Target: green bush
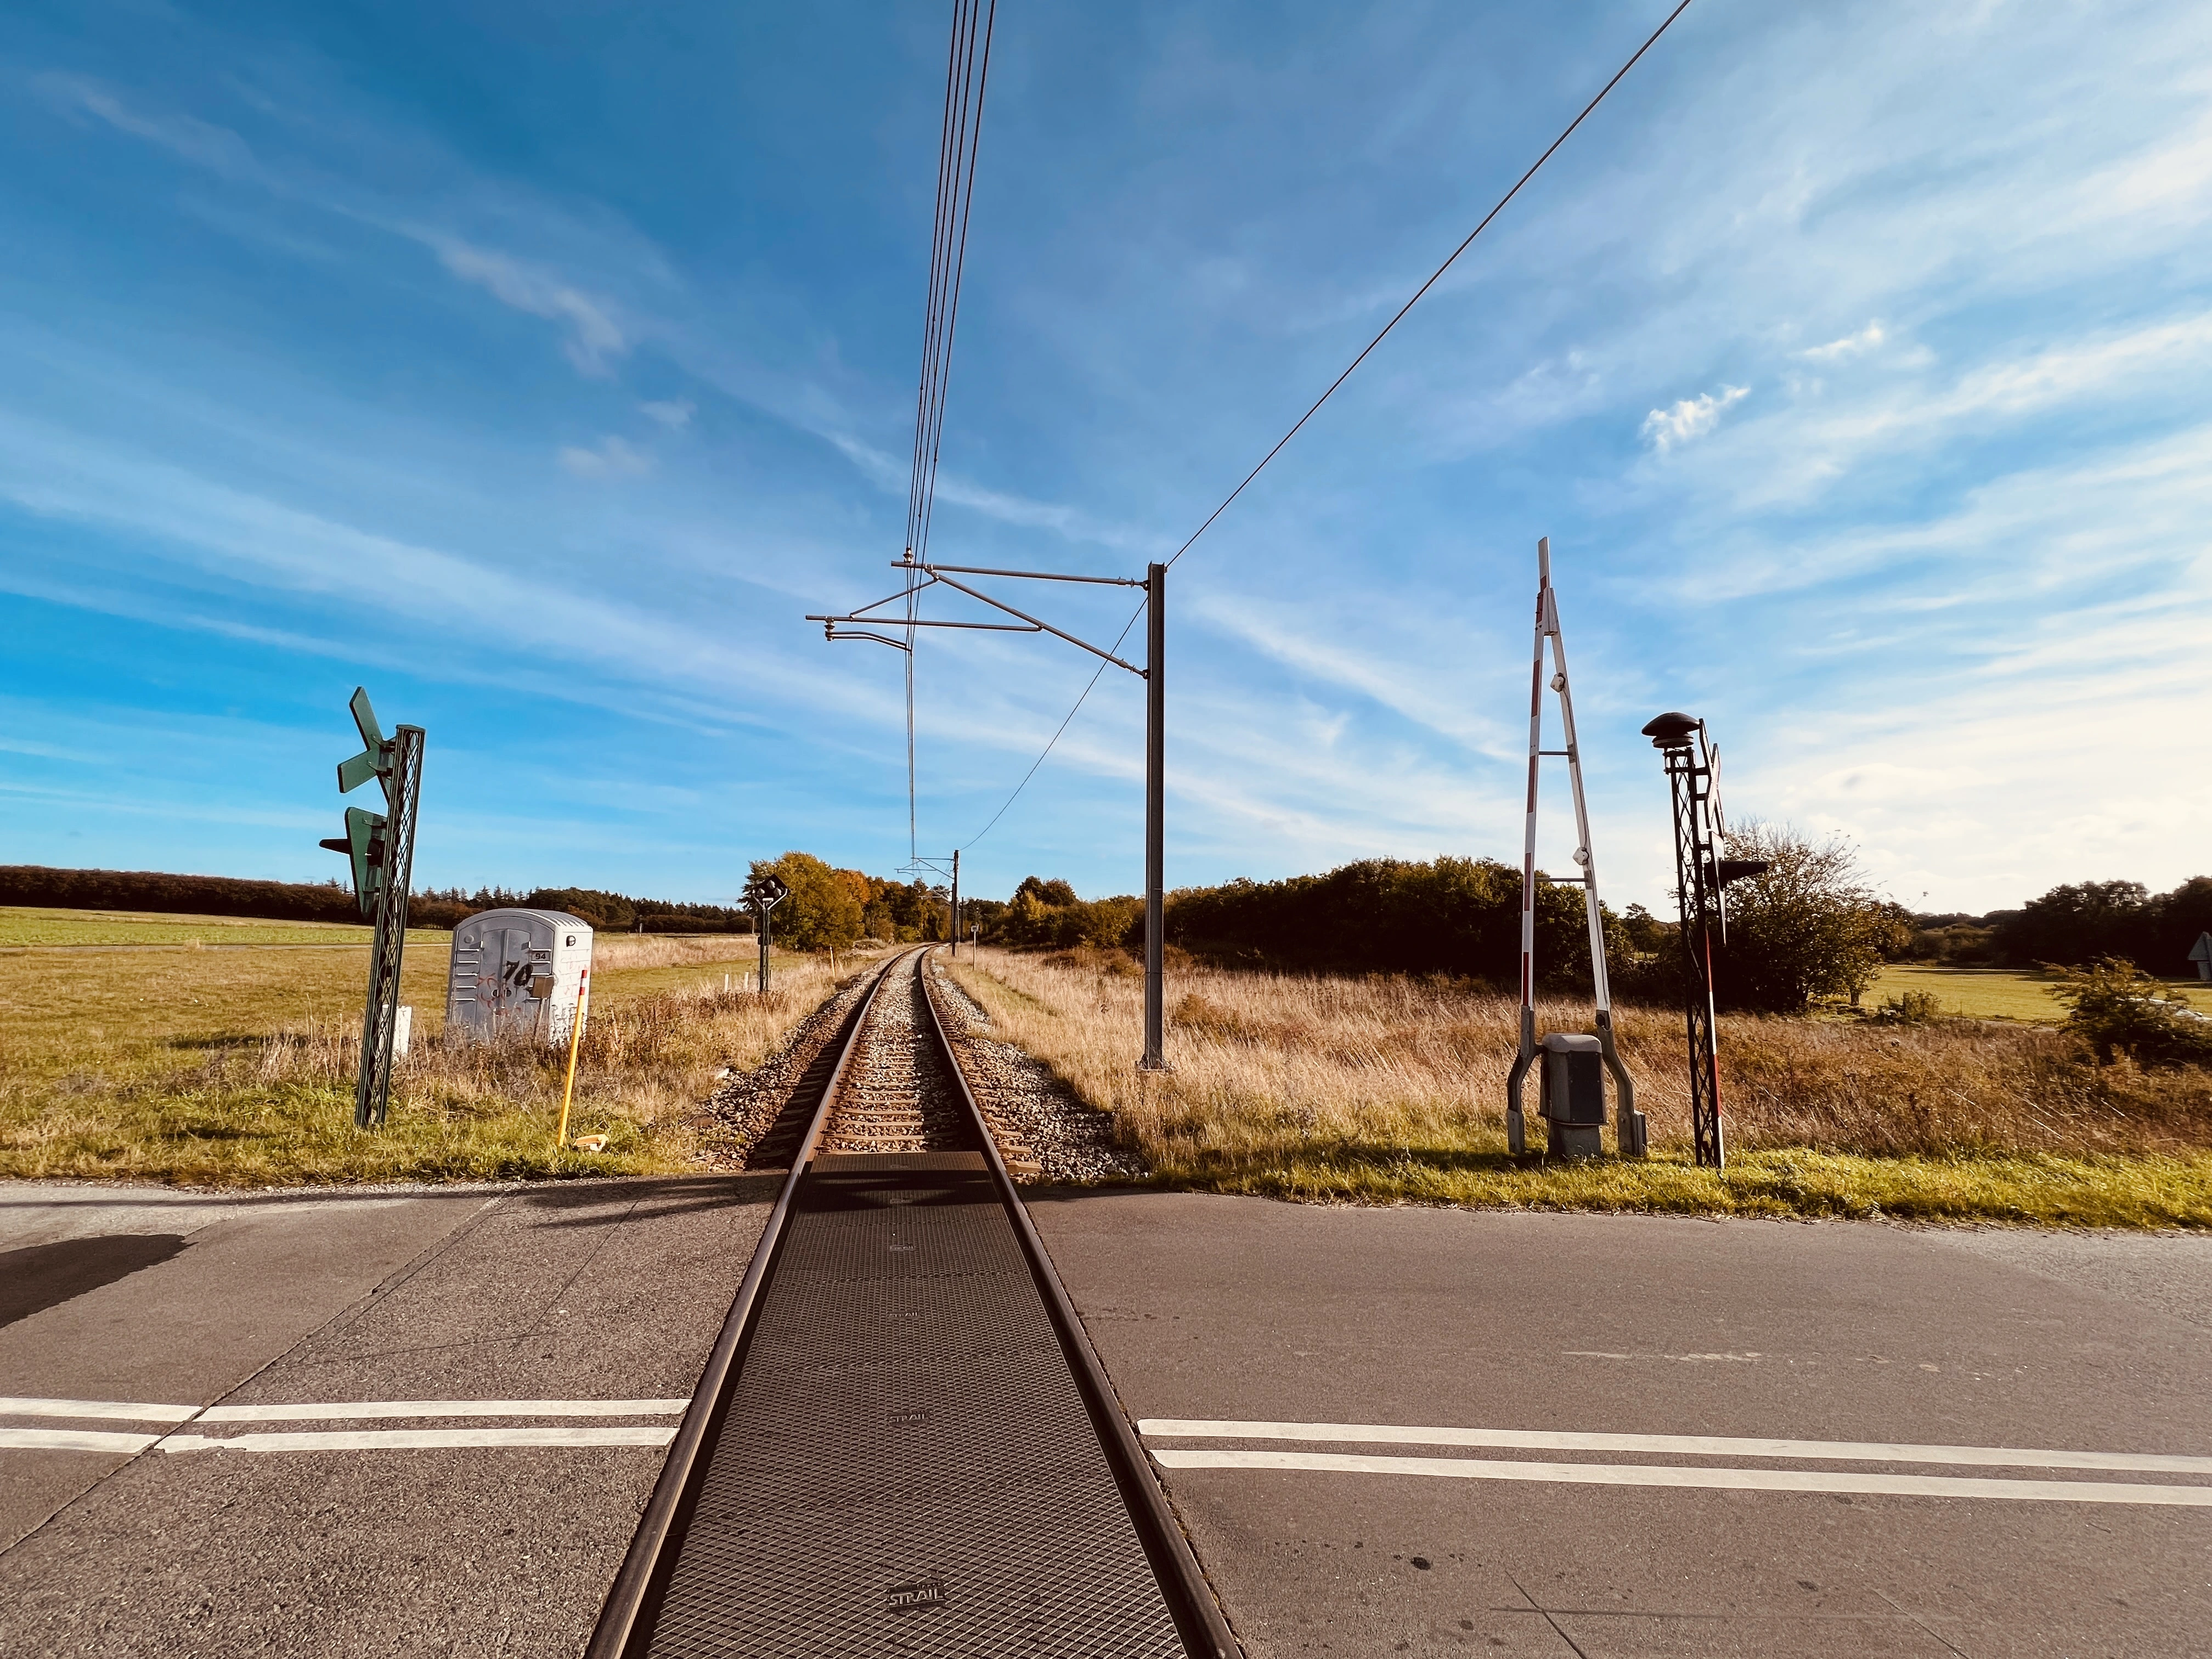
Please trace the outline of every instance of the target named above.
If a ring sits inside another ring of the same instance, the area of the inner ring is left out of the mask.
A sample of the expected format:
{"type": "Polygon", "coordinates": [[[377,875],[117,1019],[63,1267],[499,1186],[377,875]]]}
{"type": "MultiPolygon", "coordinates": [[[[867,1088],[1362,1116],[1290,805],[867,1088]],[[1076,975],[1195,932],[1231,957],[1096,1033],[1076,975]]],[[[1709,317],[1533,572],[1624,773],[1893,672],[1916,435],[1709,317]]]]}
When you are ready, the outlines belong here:
{"type": "Polygon", "coordinates": [[[1873,1017],[1879,1024],[1923,1025],[1933,1023],[1942,1017],[1941,1003],[1934,994],[1922,990],[1906,990],[1899,995],[1887,998],[1873,1017]]]}
{"type": "Polygon", "coordinates": [[[2050,993],[2069,1007],[2063,1028],[2081,1041],[2101,1063],[2109,1063],[2124,1052],[2144,1066],[2212,1063],[2212,1022],[2190,1010],[2185,1001],[2125,959],[2106,957],[2084,969],[2054,968],[2063,979],[2050,993]]]}
{"type": "Polygon", "coordinates": [[[1800,1012],[1816,996],[1859,994],[1870,985],[1886,957],[1911,937],[1900,911],[1868,887],[1850,846],[1836,840],[1814,843],[1789,826],[1750,820],[1737,824],[1726,838],[1728,857],[1768,861],[1765,872],[1730,884],[1725,893],[1726,940],[1716,952],[1715,986],[1722,1006],[1778,1013],[1800,1012]]]}

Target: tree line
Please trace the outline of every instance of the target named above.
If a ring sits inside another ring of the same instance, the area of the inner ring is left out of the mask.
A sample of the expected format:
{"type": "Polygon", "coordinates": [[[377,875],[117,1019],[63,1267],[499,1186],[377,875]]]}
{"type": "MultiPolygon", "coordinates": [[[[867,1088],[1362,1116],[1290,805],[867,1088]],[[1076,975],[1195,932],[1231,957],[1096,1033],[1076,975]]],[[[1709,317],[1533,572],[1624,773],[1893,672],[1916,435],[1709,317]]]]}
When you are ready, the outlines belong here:
{"type": "MultiPolygon", "coordinates": [[[[1848,842],[1811,839],[1785,825],[1740,822],[1729,840],[1731,856],[1766,861],[1768,870],[1727,889],[1725,936],[1716,943],[1713,967],[1717,1000],[1729,1009],[1791,1013],[1827,996],[1859,1000],[1887,963],[1912,961],[2081,969],[2103,962],[2139,964],[2159,975],[2187,975],[2191,943],[2212,927],[2212,878],[2196,878],[2162,895],[2127,881],[2061,884],[2019,909],[1978,916],[1917,915],[1881,895],[1864,875],[1848,842]]],[[[1378,859],[1356,861],[1321,874],[1182,889],[1166,896],[1165,941],[1210,962],[1279,970],[1433,974],[1478,980],[1517,992],[1521,872],[1501,860],[1445,857],[1428,861],[1378,859]]],[[[985,941],[1021,947],[1143,946],[1142,903],[1129,896],[1081,902],[1067,882],[1028,878],[982,930],[985,941]]],[[[1601,906],[1612,988],[1622,1000],[1673,1003],[1681,996],[1685,969],[1676,922],[1632,903],[1620,915],[1601,906]]],[[[1587,994],[1591,981],[1587,916],[1579,887],[1542,882],[1535,896],[1538,982],[1546,989],[1587,994]]]]}
{"type": "Polygon", "coordinates": [[[2103,959],[2130,961],[2156,975],[2176,975],[2191,972],[2187,954],[2199,936],[2212,930],[2212,877],[2197,876],[2161,894],[2136,881],[2113,880],[2059,884],[2021,908],[1975,915],[1957,913],[1917,915],[1909,959],[1960,965],[2031,967],[2045,963],[2079,967],[2103,959]]]}
{"type": "MultiPolygon", "coordinates": [[[[340,880],[305,884],[173,873],[0,866],[0,905],[70,909],[107,909],[359,925],[363,921],[349,886],[340,880]]],[[[750,932],[750,914],[739,908],[639,898],[581,888],[540,889],[526,892],[484,886],[470,894],[459,888],[420,890],[409,896],[409,926],[448,929],[470,915],[495,908],[530,908],[566,910],[605,932],[750,932]]]]}
{"type": "MultiPolygon", "coordinates": [[[[2062,884],[2018,908],[1981,915],[1912,914],[1874,890],[1847,845],[1755,822],[1735,827],[1730,854],[1768,860],[1768,872],[1729,888],[1727,938],[1714,963],[1717,994],[1728,1006],[1790,1012],[1822,996],[1859,996],[1887,961],[2032,968],[2130,962],[2158,975],[2185,975],[2192,942],[2212,927],[2212,878],[2197,877],[2163,894],[2126,880],[2062,884]]],[[[1442,857],[1430,861],[1366,859],[1319,874],[1180,889],[1166,896],[1165,942],[1209,961],[1279,970],[1446,975],[1518,988],[1520,872],[1498,860],[1442,857]]],[[[118,909],[358,924],[360,913],[343,883],[296,884],[194,875],[0,866],[0,906],[118,909]]],[[[788,949],[839,951],[868,938],[892,943],[940,941],[949,930],[949,895],[940,884],[880,878],[795,850],[750,867],[782,878],[791,893],[774,915],[775,939],[788,949]]],[[[1142,951],[1142,901],[1128,894],[1084,901],[1066,880],[1031,875],[1006,900],[963,898],[963,932],[975,927],[985,942],[1012,948],[1142,951]]],[[[606,932],[751,932],[752,916],[737,907],[652,900],[586,888],[421,891],[410,898],[410,924],[445,928],[480,910],[508,907],[562,909],[606,932]]],[[[1674,924],[1635,904],[1601,914],[1613,988],[1626,1000],[1673,1001],[1681,992],[1681,957],[1674,924]]],[[[1590,982],[1589,934],[1579,888],[1546,882],[1536,894],[1537,965],[1546,989],[1586,993],[1590,982]]]]}

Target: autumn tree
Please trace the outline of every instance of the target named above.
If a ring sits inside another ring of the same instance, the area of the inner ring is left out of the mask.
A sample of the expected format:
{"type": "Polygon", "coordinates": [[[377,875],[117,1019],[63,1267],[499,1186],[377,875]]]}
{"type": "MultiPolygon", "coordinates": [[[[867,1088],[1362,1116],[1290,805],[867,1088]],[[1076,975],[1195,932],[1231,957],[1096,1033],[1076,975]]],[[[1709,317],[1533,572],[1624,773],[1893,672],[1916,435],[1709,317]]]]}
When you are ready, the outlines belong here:
{"type": "Polygon", "coordinates": [[[1765,873],[1735,882],[1725,890],[1726,943],[1716,952],[1717,994],[1729,1006],[1775,1012],[1801,1012],[1816,996],[1858,994],[1871,985],[1883,962],[1911,943],[1910,921],[1869,887],[1850,845],[1836,838],[1815,842],[1790,826],[1747,819],[1730,830],[1725,850],[1729,858],[1768,861],[1765,873]]]}
{"type": "Polygon", "coordinates": [[[860,872],[835,869],[813,855],[791,850],[776,860],[755,860],[750,866],[754,876],[774,874],[784,882],[790,894],[774,911],[771,923],[775,939],[790,949],[810,951],[847,949],[862,936],[866,901],[870,896],[867,878],[860,872]]]}

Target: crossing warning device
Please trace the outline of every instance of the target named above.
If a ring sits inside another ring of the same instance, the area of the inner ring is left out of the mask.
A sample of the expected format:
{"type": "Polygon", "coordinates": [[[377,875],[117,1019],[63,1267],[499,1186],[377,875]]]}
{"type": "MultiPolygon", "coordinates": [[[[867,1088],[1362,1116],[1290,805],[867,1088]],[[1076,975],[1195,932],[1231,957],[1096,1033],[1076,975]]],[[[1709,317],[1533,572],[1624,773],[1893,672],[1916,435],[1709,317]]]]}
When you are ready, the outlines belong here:
{"type": "Polygon", "coordinates": [[[381,787],[386,809],[382,814],[355,806],[346,810],[344,836],[323,840],[319,845],[349,856],[360,912],[374,927],[356,1092],[356,1120],[358,1128],[382,1125],[387,1109],[414,842],[426,733],[421,726],[401,724],[388,739],[383,734],[365,688],[356,687],[349,706],[365,748],[337,767],[339,792],[344,794],[374,779],[381,787]]]}
{"type": "Polygon", "coordinates": [[[1539,1079],[1540,1113],[1547,1123],[1547,1156],[1585,1157],[1598,1154],[1606,1116],[1602,1072],[1611,1073],[1617,1098],[1616,1142],[1621,1156],[1642,1157],[1647,1151],[1645,1116],[1635,1108],[1634,1084],[1615,1047],[1601,904],[1565,656],[1547,538],[1538,543],[1539,580],[1534,639],[1522,905],[1520,1046],[1508,1083],[1508,1149],[1516,1155],[1525,1151],[1524,1081],[1539,1057],[1534,1006],[1535,893],[1540,879],[1583,886],[1591,951],[1595,1012],[1595,1034],[1553,1033],[1541,1041],[1542,1066],[1539,1079]],[[1567,760],[1576,826],[1577,874],[1566,877],[1540,877],[1535,867],[1540,760],[1550,756],[1567,760]],[[1559,702],[1563,749],[1542,749],[1544,672],[1547,640],[1554,671],[1548,683],[1559,702]]]}

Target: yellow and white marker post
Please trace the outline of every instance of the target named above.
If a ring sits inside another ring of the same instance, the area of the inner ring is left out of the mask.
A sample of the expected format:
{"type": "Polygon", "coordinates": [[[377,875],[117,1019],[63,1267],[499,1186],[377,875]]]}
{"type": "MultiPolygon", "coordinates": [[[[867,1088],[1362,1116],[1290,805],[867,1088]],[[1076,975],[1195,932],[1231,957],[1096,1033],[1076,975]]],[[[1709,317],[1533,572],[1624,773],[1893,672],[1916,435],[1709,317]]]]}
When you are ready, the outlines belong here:
{"type": "Polygon", "coordinates": [[[571,1039],[563,1095],[556,1137],[556,1146],[564,1149],[567,1145],[567,1130],[581,1035],[588,1010],[589,967],[581,969],[577,1007],[572,1021],[571,1039]]]}

